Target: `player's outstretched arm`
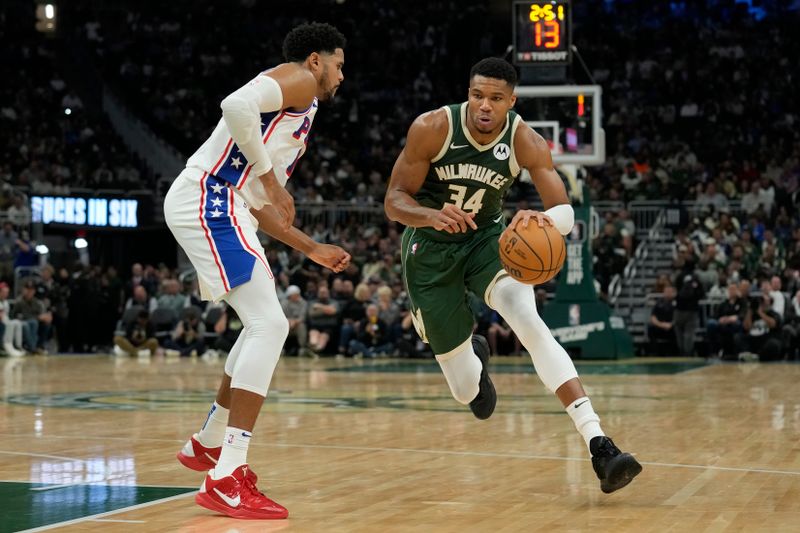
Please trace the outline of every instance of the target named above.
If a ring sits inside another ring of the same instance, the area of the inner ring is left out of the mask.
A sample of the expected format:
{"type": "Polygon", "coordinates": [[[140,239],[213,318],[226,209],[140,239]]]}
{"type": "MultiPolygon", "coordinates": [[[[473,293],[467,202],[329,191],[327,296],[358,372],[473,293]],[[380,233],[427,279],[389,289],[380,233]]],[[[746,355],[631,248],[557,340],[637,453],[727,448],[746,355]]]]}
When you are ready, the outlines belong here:
{"type": "Polygon", "coordinates": [[[301,252],[315,262],[335,272],[340,272],[347,267],[351,259],[350,254],[340,247],[316,242],[301,230],[293,226],[287,228],[282,225],[278,214],[272,205],[266,205],[261,210],[250,209],[251,214],[256,217],[260,230],[301,252]]]}
{"type": "Polygon", "coordinates": [[[541,198],[545,208],[544,212],[525,210],[517,212],[508,227],[513,229],[518,222],[526,226],[530,219],[535,219],[539,225],[550,224],[554,225],[563,236],[571,231],[574,224],[574,213],[562,180],[553,168],[552,156],[545,140],[524,123],[517,129],[514,140],[516,157],[521,167],[526,168],[530,173],[534,184],[541,198]]]}
{"type": "Polygon", "coordinates": [[[437,110],[420,115],[412,124],[408,131],[406,143],[393,168],[384,204],[386,214],[390,219],[412,227],[432,227],[438,230],[453,233],[465,232],[469,228],[478,229],[473,220],[474,214],[465,212],[454,205],[446,205],[440,210],[422,206],[414,197],[425,181],[431,162],[441,149],[448,133],[448,122],[445,110],[437,110]]]}

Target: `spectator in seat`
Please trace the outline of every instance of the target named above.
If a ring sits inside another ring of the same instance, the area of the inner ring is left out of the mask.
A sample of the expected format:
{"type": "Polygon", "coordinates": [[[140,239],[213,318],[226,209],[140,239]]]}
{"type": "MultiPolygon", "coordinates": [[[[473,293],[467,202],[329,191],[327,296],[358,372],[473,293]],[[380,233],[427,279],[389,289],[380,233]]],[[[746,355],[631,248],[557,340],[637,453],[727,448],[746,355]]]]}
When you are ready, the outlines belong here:
{"type": "Polygon", "coordinates": [[[115,345],[131,356],[136,356],[140,350],[146,349],[149,350],[151,355],[155,354],[159,347],[158,341],[155,337],[155,331],[153,326],[149,320],[149,311],[143,310],[138,313],[136,320],[131,323],[128,327],[125,336],[115,336],[113,340],[115,345]]]}
{"type": "Polygon", "coordinates": [[[235,310],[231,307],[227,307],[215,324],[214,329],[218,336],[214,345],[215,349],[225,353],[229,353],[237,340],[244,326],[235,310]]]}
{"type": "Polygon", "coordinates": [[[147,291],[143,285],[137,285],[133,287],[132,296],[127,301],[125,305],[125,309],[129,309],[133,306],[139,306],[148,311],[148,314],[155,310],[158,306],[157,300],[153,297],[149,297],[147,291]]]}
{"type": "Polygon", "coordinates": [[[744,328],[747,333],[746,339],[748,350],[739,354],[739,359],[745,361],[772,361],[782,359],[784,355],[782,350],[781,331],[781,318],[772,307],[773,302],[769,294],[762,294],[758,301],[751,303],[751,310],[744,322],[744,328]]]}
{"type": "Polygon", "coordinates": [[[356,338],[350,341],[349,346],[350,352],[355,356],[361,355],[374,358],[380,355],[384,355],[392,353],[394,346],[389,342],[388,335],[388,327],[379,317],[379,310],[377,304],[369,304],[366,309],[366,318],[356,338]]]}
{"type": "Polygon", "coordinates": [[[513,354],[520,354],[521,348],[521,343],[509,326],[501,316],[497,312],[492,310],[490,316],[487,337],[491,354],[500,354],[499,345],[499,341],[505,341],[508,343],[513,343],[514,349],[513,354]]]}
{"type": "Polygon", "coordinates": [[[126,293],[129,297],[133,295],[133,291],[136,286],[142,285],[144,280],[143,271],[143,266],[139,263],[134,263],[131,267],[131,279],[127,282],[126,287],[126,293]]]}
{"type": "Polygon", "coordinates": [[[694,342],[696,331],[699,325],[700,301],[704,296],[704,291],[701,283],[693,273],[683,273],[678,275],[676,286],[677,292],[673,323],[679,352],[681,356],[688,357],[692,356],[694,352],[694,342]]]}
{"type": "Polygon", "coordinates": [[[338,352],[341,356],[347,354],[350,340],[354,338],[366,316],[366,307],[370,300],[371,294],[368,286],[362,283],[357,285],[353,295],[352,288],[352,284],[349,280],[345,280],[343,284],[343,298],[340,302],[340,313],[341,325],[338,352]]]}
{"type": "Polygon", "coordinates": [[[188,297],[180,292],[180,283],[175,279],[169,278],[162,281],[162,291],[157,300],[157,307],[172,309],[175,313],[179,317],[183,309],[188,306],[188,297]]]}
{"type": "Polygon", "coordinates": [[[770,295],[772,302],[772,309],[778,314],[781,319],[785,318],[786,298],[782,291],[782,281],[779,276],[775,275],[767,282],[762,283],[762,292],[766,292],[770,295]]]}
{"type": "Polygon", "coordinates": [[[35,248],[36,244],[30,240],[29,232],[26,230],[21,230],[19,233],[19,237],[16,242],[16,251],[13,265],[15,270],[20,267],[29,269],[38,265],[38,253],[35,248]]]}
{"type": "Polygon", "coordinates": [[[742,347],[743,325],[747,312],[748,307],[747,303],[740,295],[738,283],[729,283],[727,287],[727,299],[717,306],[716,317],[708,320],[707,327],[707,335],[709,342],[709,348],[712,355],[717,355],[723,358],[734,356],[740,352],[742,347]]]}
{"type": "Polygon", "coordinates": [[[0,336],[3,351],[10,356],[21,356],[25,353],[22,349],[23,343],[22,339],[23,329],[23,323],[19,320],[11,319],[11,306],[8,297],[10,292],[8,284],[4,282],[0,282],[0,329],[2,329],[0,336]]]}
{"type": "Polygon", "coordinates": [[[800,289],[798,289],[791,300],[787,303],[784,324],[782,328],[782,343],[790,358],[795,359],[800,358],[800,289]]]}
{"type": "Polygon", "coordinates": [[[17,227],[26,227],[30,225],[31,221],[31,212],[25,201],[25,198],[21,195],[15,195],[12,201],[12,205],[7,209],[6,214],[7,220],[17,227]]]}
{"type": "Polygon", "coordinates": [[[15,229],[13,224],[9,221],[3,222],[3,228],[0,232],[0,280],[6,280],[11,281],[13,277],[13,268],[16,249],[16,244],[19,236],[15,229]]]}
{"type": "Polygon", "coordinates": [[[194,310],[189,310],[185,315],[183,319],[179,321],[172,333],[171,338],[165,342],[165,348],[167,348],[167,354],[170,355],[169,350],[174,350],[178,352],[180,356],[190,356],[195,357],[204,353],[206,348],[204,339],[205,327],[199,314],[194,310]]]}
{"type": "Polygon", "coordinates": [[[306,322],[306,318],[308,313],[308,303],[302,297],[300,288],[296,285],[290,285],[286,291],[286,297],[282,304],[283,311],[289,323],[289,332],[288,337],[296,340],[298,348],[298,355],[307,355],[308,331],[306,322]]]}
{"type": "Polygon", "coordinates": [[[14,305],[14,316],[23,323],[23,348],[32,353],[46,353],[45,344],[49,339],[52,326],[52,313],[47,310],[43,302],[35,297],[36,285],[32,280],[27,280],[23,284],[21,296],[14,305]]]}
{"type": "Polygon", "coordinates": [[[389,337],[392,342],[399,336],[401,328],[400,323],[400,308],[394,300],[391,287],[385,285],[378,288],[376,292],[380,319],[386,324],[389,331],[389,337]]]}
{"type": "Polygon", "coordinates": [[[652,309],[648,326],[648,338],[653,346],[651,347],[661,355],[672,353],[676,352],[677,346],[675,332],[673,326],[676,292],[674,287],[668,284],[663,287],[662,296],[655,304],[652,309]]]}
{"type": "Polygon", "coordinates": [[[308,312],[309,344],[310,349],[318,353],[324,352],[332,336],[336,335],[339,324],[340,307],[338,302],[330,298],[329,288],[325,285],[320,285],[317,290],[317,298],[310,303],[308,312]]]}

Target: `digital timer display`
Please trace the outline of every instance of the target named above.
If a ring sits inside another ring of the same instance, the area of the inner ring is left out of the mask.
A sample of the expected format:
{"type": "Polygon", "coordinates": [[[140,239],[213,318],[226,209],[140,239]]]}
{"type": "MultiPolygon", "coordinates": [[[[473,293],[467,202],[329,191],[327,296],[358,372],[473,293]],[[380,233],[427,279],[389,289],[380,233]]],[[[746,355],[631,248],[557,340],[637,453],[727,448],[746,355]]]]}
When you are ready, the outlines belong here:
{"type": "Polygon", "coordinates": [[[528,1],[516,0],[513,5],[514,62],[519,65],[564,65],[569,64],[571,57],[571,10],[570,0],[528,1]]]}

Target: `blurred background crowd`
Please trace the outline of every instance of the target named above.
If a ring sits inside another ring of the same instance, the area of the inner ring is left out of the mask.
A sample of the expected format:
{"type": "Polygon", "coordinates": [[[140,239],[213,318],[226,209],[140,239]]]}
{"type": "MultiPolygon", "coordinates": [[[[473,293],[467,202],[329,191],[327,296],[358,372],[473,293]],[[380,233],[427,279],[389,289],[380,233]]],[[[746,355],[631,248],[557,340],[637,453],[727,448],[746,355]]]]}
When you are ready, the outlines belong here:
{"type": "MultiPolygon", "coordinates": [[[[220,118],[219,101],[262,69],[280,62],[280,43],[286,30],[308,17],[334,21],[348,38],[344,83],[335,101],[318,113],[307,153],[287,186],[298,204],[338,203],[379,208],[390,172],[411,120],[422,111],[464,99],[470,65],[483,56],[502,55],[508,44],[508,17],[494,2],[418,1],[395,3],[345,2],[297,1],[287,12],[254,0],[197,6],[180,0],[166,3],[76,1],[60,5],[58,39],[15,23],[34,3],[12,0],[0,7],[1,84],[0,89],[0,308],[5,352],[118,350],[122,353],[165,350],[184,355],[229,349],[241,324],[225,306],[200,301],[193,273],[177,269],[175,244],[159,249],[160,257],[44,257],[33,234],[29,197],[36,194],[68,195],[80,189],[145,190],[157,197],[171,177],[161,175],[121,137],[108,118],[101,95],[112,92],[131,113],[185,158],[203,142],[220,118]]],[[[607,298],[611,282],[633,257],[642,229],[626,206],[638,201],[658,201],[679,207],[670,261],[651,289],[647,350],[672,354],[771,359],[797,357],[800,326],[800,137],[798,133],[798,6],[765,0],[753,9],[754,2],[574,2],[575,43],[589,69],[570,71],[571,82],[602,84],[608,157],[605,165],[587,168],[584,179],[594,202],[620,202],[623,208],[600,210],[603,224],[593,244],[597,288],[607,298]]],[[[400,228],[382,218],[344,209],[336,217],[298,221],[316,241],[338,243],[353,253],[353,265],[339,276],[319,268],[298,253],[268,241],[268,253],[292,327],[287,352],[301,355],[424,356],[426,351],[410,324],[398,257],[400,228]]],[[[480,332],[488,336],[494,353],[520,353],[519,344],[500,317],[475,298],[473,307],[480,332]]],[[[508,198],[509,209],[537,204],[531,183],[516,183],[508,198]]],[[[537,299],[544,306],[553,285],[539,288],[537,299]]]]}

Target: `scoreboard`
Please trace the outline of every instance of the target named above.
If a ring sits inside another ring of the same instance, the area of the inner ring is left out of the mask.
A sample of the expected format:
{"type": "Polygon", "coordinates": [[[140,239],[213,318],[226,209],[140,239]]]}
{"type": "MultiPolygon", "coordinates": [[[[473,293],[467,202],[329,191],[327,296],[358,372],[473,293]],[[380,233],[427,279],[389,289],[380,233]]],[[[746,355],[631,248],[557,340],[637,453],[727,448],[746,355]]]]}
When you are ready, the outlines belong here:
{"type": "Polygon", "coordinates": [[[512,8],[513,24],[512,22],[514,48],[513,57],[514,63],[520,66],[547,66],[568,65],[571,60],[571,0],[526,1],[514,0],[512,8]]]}

